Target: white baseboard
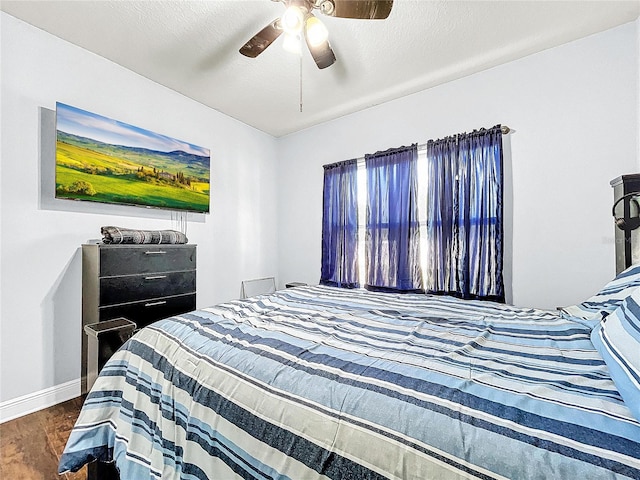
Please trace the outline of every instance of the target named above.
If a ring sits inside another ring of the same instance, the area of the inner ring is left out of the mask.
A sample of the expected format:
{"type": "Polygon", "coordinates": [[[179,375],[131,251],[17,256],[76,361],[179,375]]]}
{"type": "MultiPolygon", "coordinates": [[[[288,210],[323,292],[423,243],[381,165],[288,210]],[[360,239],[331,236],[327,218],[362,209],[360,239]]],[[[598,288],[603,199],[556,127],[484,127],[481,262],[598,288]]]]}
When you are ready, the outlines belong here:
{"type": "Polygon", "coordinates": [[[77,379],[49,388],[0,403],[0,423],[2,423],[57,404],[77,397],[81,395],[81,380],[77,379]]]}

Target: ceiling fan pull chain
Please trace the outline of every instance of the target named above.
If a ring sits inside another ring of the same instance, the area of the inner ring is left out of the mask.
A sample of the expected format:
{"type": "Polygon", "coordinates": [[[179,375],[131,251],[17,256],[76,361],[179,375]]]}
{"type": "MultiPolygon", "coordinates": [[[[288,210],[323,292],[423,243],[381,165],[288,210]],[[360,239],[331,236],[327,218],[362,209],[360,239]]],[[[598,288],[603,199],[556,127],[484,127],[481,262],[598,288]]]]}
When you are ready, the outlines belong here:
{"type": "Polygon", "coordinates": [[[302,74],[302,52],[300,55],[300,73],[299,94],[299,99],[300,113],[302,113],[303,109],[303,95],[302,74]]]}

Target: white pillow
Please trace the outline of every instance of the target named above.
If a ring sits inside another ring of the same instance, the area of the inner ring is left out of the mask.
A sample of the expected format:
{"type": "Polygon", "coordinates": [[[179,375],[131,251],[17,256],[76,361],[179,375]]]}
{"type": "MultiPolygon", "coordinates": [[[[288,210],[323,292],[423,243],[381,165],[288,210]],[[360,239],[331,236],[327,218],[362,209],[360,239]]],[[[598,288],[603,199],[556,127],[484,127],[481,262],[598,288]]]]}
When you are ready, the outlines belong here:
{"type": "Polygon", "coordinates": [[[606,284],[598,293],[579,304],[562,308],[560,309],[564,316],[582,320],[593,321],[593,326],[619,307],[622,302],[640,287],[640,264],[636,264],[628,268],[619,274],[611,281],[606,284]]]}
{"type": "Polygon", "coordinates": [[[625,403],[636,418],[640,421],[640,289],[636,289],[631,296],[627,297],[615,311],[610,314],[592,330],[591,335],[592,342],[607,364],[612,378],[625,403]]]}

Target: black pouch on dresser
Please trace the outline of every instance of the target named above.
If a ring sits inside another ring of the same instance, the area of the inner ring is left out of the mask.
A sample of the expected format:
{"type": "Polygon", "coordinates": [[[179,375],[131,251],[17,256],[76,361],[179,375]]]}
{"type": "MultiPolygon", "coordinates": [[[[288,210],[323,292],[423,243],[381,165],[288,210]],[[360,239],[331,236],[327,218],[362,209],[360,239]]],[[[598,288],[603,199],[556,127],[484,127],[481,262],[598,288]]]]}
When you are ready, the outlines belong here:
{"type": "MultiPolygon", "coordinates": [[[[82,267],[83,271],[82,288],[82,316],[83,326],[116,318],[123,317],[136,323],[137,328],[142,328],[160,319],[194,310],[196,305],[196,245],[190,244],[127,245],[85,244],[82,248],[82,267]]],[[[86,378],[87,340],[83,334],[82,357],[82,392],[86,393],[86,378]]]]}

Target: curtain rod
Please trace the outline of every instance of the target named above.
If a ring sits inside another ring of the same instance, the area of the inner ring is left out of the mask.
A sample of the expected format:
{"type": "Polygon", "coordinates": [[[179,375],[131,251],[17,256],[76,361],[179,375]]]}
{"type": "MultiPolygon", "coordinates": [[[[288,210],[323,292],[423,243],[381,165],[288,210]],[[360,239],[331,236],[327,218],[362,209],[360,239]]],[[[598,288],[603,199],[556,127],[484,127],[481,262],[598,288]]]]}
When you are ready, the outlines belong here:
{"type": "MultiPolygon", "coordinates": [[[[503,135],[509,134],[509,133],[513,131],[508,126],[504,125],[501,125],[501,131],[503,135]]],[[[426,149],[427,145],[427,143],[422,143],[424,144],[418,144],[418,150],[422,150],[426,149]]],[[[455,134],[454,135],[450,135],[450,136],[454,136],[459,134],[455,134]]]]}
{"type": "MultiPolygon", "coordinates": [[[[504,135],[511,133],[512,131],[509,127],[505,125],[501,125],[501,133],[504,135]]],[[[418,150],[421,151],[425,150],[427,147],[427,143],[422,143],[424,144],[418,144],[418,150]]],[[[358,161],[364,161],[365,157],[363,156],[364,157],[359,157],[355,159],[358,161]]]]}

